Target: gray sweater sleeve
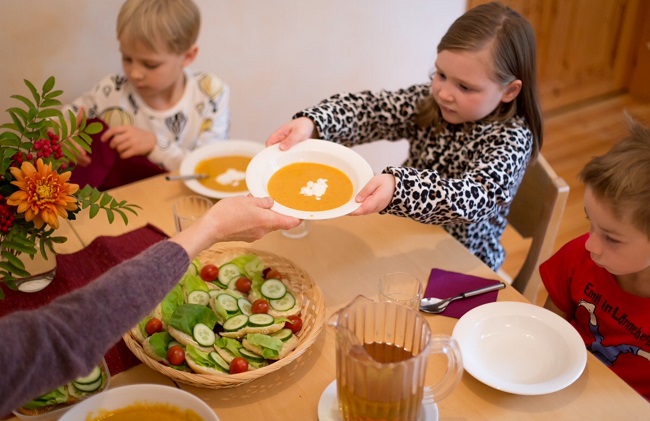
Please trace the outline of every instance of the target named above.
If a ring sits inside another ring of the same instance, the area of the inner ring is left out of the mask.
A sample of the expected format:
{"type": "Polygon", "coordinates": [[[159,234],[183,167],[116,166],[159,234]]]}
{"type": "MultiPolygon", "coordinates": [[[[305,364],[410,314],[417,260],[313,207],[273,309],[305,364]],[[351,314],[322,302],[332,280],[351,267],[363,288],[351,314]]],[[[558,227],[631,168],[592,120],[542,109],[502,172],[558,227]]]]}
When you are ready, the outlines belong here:
{"type": "Polygon", "coordinates": [[[112,345],[118,341],[122,335],[149,313],[181,278],[189,266],[189,257],[181,246],[171,241],[163,241],[146,250],[137,256],[116,266],[85,287],[63,296],[36,310],[15,312],[0,319],[0,366],[2,370],[0,377],[0,417],[30,400],[90,371],[112,345]]]}

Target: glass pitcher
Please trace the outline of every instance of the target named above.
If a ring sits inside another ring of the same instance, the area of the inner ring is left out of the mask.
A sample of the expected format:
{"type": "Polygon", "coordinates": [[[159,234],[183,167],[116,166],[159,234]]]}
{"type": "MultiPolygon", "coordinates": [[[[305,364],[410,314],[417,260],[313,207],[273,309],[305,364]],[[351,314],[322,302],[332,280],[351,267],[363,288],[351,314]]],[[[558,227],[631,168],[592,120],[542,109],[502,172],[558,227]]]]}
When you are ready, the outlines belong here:
{"type": "Polygon", "coordinates": [[[452,391],[460,379],[462,372],[462,362],[459,348],[455,340],[447,335],[433,335],[426,320],[411,308],[395,303],[373,301],[363,296],[359,296],[331,317],[328,324],[336,330],[336,379],[339,410],[342,420],[367,421],[408,421],[417,419],[422,405],[427,362],[431,354],[440,353],[445,354],[448,362],[446,372],[435,385],[430,385],[433,401],[440,401],[452,391]]]}

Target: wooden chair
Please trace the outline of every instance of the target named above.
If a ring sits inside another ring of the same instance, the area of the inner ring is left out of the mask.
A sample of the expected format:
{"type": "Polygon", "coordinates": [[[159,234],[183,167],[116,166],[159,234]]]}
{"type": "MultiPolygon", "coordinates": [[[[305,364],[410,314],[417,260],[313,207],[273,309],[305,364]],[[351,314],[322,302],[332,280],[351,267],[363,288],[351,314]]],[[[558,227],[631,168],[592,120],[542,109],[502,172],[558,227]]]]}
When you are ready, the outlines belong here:
{"type": "Polygon", "coordinates": [[[540,154],[537,159],[527,170],[517,193],[511,205],[510,212],[507,218],[510,226],[522,237],[532,240],[524,264],[512,282],[512,286],[528,299],[532,303],[536,304],[537,296],[542,285],[538,269],[540,264],[546,260],[553,254],[555,242],[569,193],[569,187],[565,181],[556,174],[544,157],[540,154]]]}

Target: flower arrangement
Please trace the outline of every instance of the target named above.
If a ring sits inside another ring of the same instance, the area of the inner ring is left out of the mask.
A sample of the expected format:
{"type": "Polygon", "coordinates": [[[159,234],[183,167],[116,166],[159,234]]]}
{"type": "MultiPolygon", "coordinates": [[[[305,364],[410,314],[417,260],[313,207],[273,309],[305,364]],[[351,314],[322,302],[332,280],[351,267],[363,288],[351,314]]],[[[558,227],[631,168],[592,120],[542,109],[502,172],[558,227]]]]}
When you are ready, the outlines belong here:
{"type": "Polygon", "coordinates": [[[31,94],[31,98],[20,95],[10,96],[22,103],[22,107],[12,107],[7,110],[12,122],[0,124],[0,299],[4,298],[2,283],[15,290],[17,279],[30,276],[20,256],[25,254],[32,258],[39,252],[46,259],[47,249],[54,253],[53,244],[66,242],[67,238],[54,235],[59,226],[59,218],[73,220],[79,211],[88,208],[90,219],[103,211],[111,224],[117,214],[128,224],[127,212],[137,215],[136,209],[140,206],[116,200],[107,193],[88,186],[80,189],[78,185],[69,182],[76,160],[78,148],[91,152],[92,135],[101,132],[101,123],[86,124],[85,116],[76,117],[71,110],[67,116],[60,109],[61,103],[57,98],[64,92],[54,89],[55,79],[50,76],[39,91],[28,79],[24,81],[31,94]]]}

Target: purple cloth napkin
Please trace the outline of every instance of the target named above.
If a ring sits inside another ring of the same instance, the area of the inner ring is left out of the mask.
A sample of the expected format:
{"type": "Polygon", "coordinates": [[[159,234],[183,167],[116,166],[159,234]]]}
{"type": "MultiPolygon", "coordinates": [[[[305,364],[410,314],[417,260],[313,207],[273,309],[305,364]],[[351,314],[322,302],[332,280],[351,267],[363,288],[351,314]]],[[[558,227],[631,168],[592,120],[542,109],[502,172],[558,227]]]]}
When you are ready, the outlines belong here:
{"type": "MultiPolygon", "coordinates": [[[[425,298],[435,297],[442,299],[452,297],[471,290],[499,283],[500,281],[433,268],[431,271],[428,283],[424,293],[425,298]]],[[[498,291],[494,291],[483,294],[455,301],[449,304],[446,310],[441,314],[448,317],[459,318],[472,309],[486,303],[493,302],[497,299],[498,291]]]]}
{"type": "Polygon", "coordinates": [[[83,187],[87,184],[102,191],[107,190],[166,172],[163,168],[153,163],[144,156],[136,156],[125,159],[120,158],[115,150],[110,147],[108,142],[100,141],[101,135],[109,128],[103,120],[97,118],[87,119],[87,124],[98,122],[103,125],[103,131],[91,136],[93,140],[91,146],[91,164],[86,167],[79,166],[74,168],[70,181],[83,187]]]}

